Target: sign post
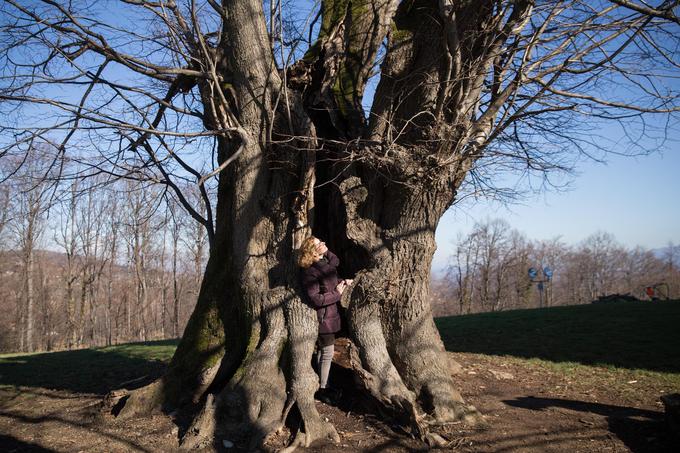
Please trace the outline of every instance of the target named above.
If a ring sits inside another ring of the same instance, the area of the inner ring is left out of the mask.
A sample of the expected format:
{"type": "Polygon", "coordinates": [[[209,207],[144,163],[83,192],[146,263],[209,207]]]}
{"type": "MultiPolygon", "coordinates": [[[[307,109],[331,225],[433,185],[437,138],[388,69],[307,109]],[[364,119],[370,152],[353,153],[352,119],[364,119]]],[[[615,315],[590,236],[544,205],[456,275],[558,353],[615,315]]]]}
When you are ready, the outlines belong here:
{"type": "Polygon", "coordinates": [[[543,308],[544,304],[544,290],[545,292],[546,305],[548,305],[550,300],[550,291],[551,283],[553,275],[553,270],[548,266],[542,267],[542,278],[539,278],[539,271],[534,267],[530,267],[528,270],[528,276],[531,282],[537,284],[537,288],[539,293],[539,308],[543,308]],[[544,285],[545,282],[548,285],[544,285]]]}

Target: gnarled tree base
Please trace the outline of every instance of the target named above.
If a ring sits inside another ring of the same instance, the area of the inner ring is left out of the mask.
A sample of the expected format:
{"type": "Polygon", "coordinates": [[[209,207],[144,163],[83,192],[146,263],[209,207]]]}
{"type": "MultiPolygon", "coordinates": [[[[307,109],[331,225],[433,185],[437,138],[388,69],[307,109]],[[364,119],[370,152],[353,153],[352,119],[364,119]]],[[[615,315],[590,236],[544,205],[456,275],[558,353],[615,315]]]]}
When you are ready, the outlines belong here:
{"type": "MultiPolygon", "coordinates": [[[[289,445],[283,451],[289,453],[298,447],[308,447],[317,440],[341,441],[335,427],[320,416],[313,395],[318,386],[318,378],[311,366],[314,342],[301,342],[297,348],[289,344],[285,353],[279,357],[275,352],[281,345],[269,335],[244,361],[243,365],[225,388],[216,394],[208,392],[181,439],[181,448],[187,450],[198,449],[211,445],[220,446],[224,439],[252,449],[262,448],[272,434],[281,433],[287,422],[294,434],[289,445]]],[[[350,340],[344,340],[342,367],[350,366],[356,391],[365,392],[379,409],[379,413],[403,427],[404,431],[432,446],[444,446],[449,442],[438,434],[439,427],[453,421],[476,427],[485,426],[483,418],[473,407],[466,405],[457,393],[451,397],[456,401],[455,416],[444,421],[437,418],[431,407],[429,413],[424,410],[414,393],[404,385],[395,368],[389,373],[373,373],[367,370],[361,360],[359,350],[350,340]]],[[[147,404],[156,401],[156,396],[163,393],[158,389],[163,383],[159,380],[146,387],[131,392],[119,416],[128,418],[148,415],[150,407],[160,408],[160,404],[147,404]]]]}

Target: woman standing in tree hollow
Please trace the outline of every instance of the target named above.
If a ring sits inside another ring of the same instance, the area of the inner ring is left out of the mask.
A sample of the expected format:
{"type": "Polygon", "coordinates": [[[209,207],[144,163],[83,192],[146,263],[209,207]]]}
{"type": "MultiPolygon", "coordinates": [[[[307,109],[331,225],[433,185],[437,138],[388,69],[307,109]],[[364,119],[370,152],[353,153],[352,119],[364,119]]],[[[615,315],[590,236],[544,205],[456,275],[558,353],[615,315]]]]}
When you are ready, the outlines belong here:
{"type": "Polygon", "coordinates": [[[330,368],[334,352],[335,335],[341,328],[341,320],[338,306],[342,293],[352,280],[342,280],[338,278],[337,269],[339,261],[336,255],[329,251],[324,242],[315,237],[311,236],[304,240],[300,250],[298,264],[301,268],[301,280],[303,292],[308,301],[316,308],[319,327],[317,362],[320,377],[319,382],[320,387],[317,398],[327,400],[333,398],[327,387],[330,368]]]}

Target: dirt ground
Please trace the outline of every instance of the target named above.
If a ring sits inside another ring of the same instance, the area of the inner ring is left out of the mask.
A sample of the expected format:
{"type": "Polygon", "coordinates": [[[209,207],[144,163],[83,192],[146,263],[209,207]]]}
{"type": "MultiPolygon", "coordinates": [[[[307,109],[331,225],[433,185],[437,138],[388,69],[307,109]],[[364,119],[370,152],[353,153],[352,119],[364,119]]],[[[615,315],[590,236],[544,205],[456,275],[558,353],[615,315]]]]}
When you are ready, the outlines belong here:
{"type": "MultiPolygon", "coordinates": [[[[518,359],[472,354],[454,354],[462,368],[455,376],[465,399],[484,414],[489,426],[486,430],[472,430],[455,423],[445,426],[438,431],[449,443],[438,451],[483,452],[663,452],[679,451],[680,440],[669,433],[664,422],[661,395],[680,391],[654,376],[638,372],[596,368],[560,369],[518,359]]],[[[150,418],[122,421],[99,412],[101,396],[34,387],[2,387],[0,391],[0,452],[170,452],[178,450],[178,429],[169,416],[160,414],[150,418]]],[[[346,391],[337,407],[317,402],[320,413],[335,425],[341,437],[340,444],[324,443],[297,451],[316,452],[397,452],[426,451],[428,446],[405,435],[401,429],[381,421],[377,416],[360,409],[354,396],[346,391]]],[[[268,449],[274,450],[287,444],[289,433],[283,432],[269,440],[268,449]]],[[[237,440],[233,448],[209,447],[204,451],[244,451],[237,440]]],[[[334,369],[336,380],[342,370],[334,369]]]]}

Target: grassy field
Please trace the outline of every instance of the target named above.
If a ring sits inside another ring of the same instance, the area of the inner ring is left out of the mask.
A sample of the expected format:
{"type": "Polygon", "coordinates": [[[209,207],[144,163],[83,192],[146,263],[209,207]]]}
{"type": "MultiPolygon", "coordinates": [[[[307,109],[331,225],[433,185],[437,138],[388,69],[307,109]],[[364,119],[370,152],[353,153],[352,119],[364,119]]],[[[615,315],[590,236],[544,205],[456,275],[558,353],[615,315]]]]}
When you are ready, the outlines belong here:
{"type": "MultiPolygon", "coordinates": [[[[442,318],[435,320],[448,351],[512,357],[544,366],[566,369],[582,366],[595,366],[616,369],[627,369],[654,374],[676,385],[680,385],[680,301],[650,303],[636,302],[624,302],[501,312],[442,318]]],[[[87,393],[101,394],[125,384],[126,388],[136,388],[149,382],[160,375],[165,364],[173,354],[177,340],[127,344],[110,347],[46,353],[0,355],[0,385],[41,387],[87,393]]]]}
{"type": "Polygon", "coordinates": [[[128,383],[127,388],[136,388],[158,377],[177,346],[177,340],[166,340],[153,342],[124,344],[109,347],[45,353],[0,355],[0,385],[16,385],[75,391],[81,393],[105,393],[110,389],[119,387],[124,383],[128,383]]]}
{"type": "Polygon", "coordinates": [[[680,384],[680,301],[648,302],[621,302],[478,314],[463,316],[440,318],[435,320],[447,349],[454,352],[469,352],[490,355],[499,355],[544,361],[564,366],[586,365],[637,370],[658,373],[680,384]]]}

